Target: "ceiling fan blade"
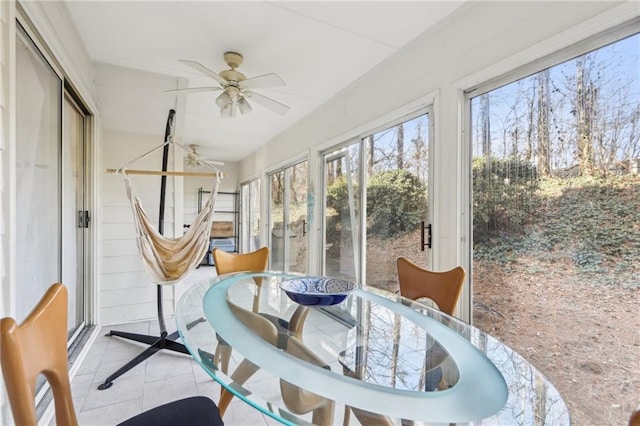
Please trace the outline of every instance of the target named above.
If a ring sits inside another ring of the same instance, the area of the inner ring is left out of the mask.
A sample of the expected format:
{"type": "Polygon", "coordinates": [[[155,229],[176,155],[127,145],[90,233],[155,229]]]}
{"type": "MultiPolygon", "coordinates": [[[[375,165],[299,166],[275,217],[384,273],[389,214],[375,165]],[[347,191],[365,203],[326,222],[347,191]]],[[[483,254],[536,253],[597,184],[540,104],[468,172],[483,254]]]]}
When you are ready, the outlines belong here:
{"type": "Polygon", "coordinates": [[[196,92],[215,91],[219,91],[223,90],[222,88],[218,87],[195,87],[193,88],[174,89],[163,91],[166,93],[192,93],[196,92]]]}
{"type": "Polygon", "coordinates": [[[275,73],[268,74],[262,75],[242,80],[239,84],[242,88],[251,89],[255,89],[271,87],[276,87],[285,86],[285,82],[275,73]]]}
{"type": "Polygon", "coordinates": [[[281,115],[286,114],[290,109],[290,107],[258,93],[249,91],[245,91],[243,96],[249,97],[256,102],[269,109],[281,115]]]}
{"type": "Polygon", "coordinates": [[[201,64],[197,62],[188,60],[178,60],[181,62],[209,77],[212,78],[222,85],[222,87],[226,87],[228,84],[227,80],[222,77],[213,71],[201,64]]]}

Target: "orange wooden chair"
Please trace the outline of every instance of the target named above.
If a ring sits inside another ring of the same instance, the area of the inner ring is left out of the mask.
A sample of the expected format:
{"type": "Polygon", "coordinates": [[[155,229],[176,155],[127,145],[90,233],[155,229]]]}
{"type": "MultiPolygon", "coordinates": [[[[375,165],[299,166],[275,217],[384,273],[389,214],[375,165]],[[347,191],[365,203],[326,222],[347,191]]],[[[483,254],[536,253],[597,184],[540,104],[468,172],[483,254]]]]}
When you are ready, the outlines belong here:
{"type": "MultiPolygon", "coordinates": [[[[17,425],[36,426],[38,422],[35,403],[36,379],[40,374],[44,375],[51,386],[55,407],[56,424],[60,426],[77,426],[78,422],[74,408],[67,363],[67,288],[62,284],[58,283],[51,286],[22,324],[18,325],[13,318],[7,317],[0,320],[0,361],[14,420],[17,425]]],[[[152,409],[120,423],[121,426],[148,425],[223,425],[218,408],[214,402],[207,397],[195,396],[172,402],[152,409]]]]}
{"type": "MultiPolygon", "coordinates": [[[[226,252],[216,248],[212,252],[215,267],[218,275],[237,272],[260,272],[267,269],[269,250],[266,246],[253,252],[240,254],[226,252]]],[[[286,347],[286,339],[290,336],[294,336],[301,340],[305,320],[309,312],[309,308],[301,305],[296,308],[289,321],[266,313],[260,313],[261,316],[267,319],[277,327],[278,331],[278,347],[282,348],[286,347]]],[[[216,365],[220,365],[221,371],[227,374],[229,362],[231,356],[232,348],[221,339],[217,338],[219,343],[216,349],[214,361],[216,365]]],[[[258,290],[255,295],[252,308],[253,312],[259,313],[260,290],[262,281],[262,277],[255,277],[254,280],[258,290]]]]}
{"type": "Polygon", "coordinates": [[[638,407],[632,414],[629,420],[629,426],[640,426],[640,407],[638,407]]]}
{"type": "MultiPolygon", "coordinates": [[[[418,266],[404,257],[398,257],[397,266],[400,289],[400,294],[404,297],[414,300],[422,298],[428,298],[434,301],[442,312],[453,315],[457,303],[460,296],[466,273],[462,267],[458,267],[446,272],[433,272],[418,266]]],[[[427,373],[431,375],[432,379],[427,381],[442,390],[449,386],[442,376],[442,371],[439,366],[449,357],[436,346],[428,350],[428,356],[432,367],[427,373]]],[[[351,410],[362,424],[371,424],[382,425],[393,424],[392,420],[384,416],[347,406],[345,410],[344,425],[349,425],[349,413],[351,410]]],[[[351,376],[355,374],[343,365],[344,375],[351,376]]]]}
{"type": "MultiPolygon", "coordinates": [[[[400,294],[404,297],[414,300],[427,298],[435,302],[439,310],[449,315],[453,315],[460,296],[466,275],[465,269],[459,266],[444,272],[434,272],[421,267],[403,257],[398,257],[397,266],[400,289],[400,294]]],[[[444,377],[440,366],[449,356],[436,345],[427,351],[427,357],[430,361],[431,368],[428,372],[431,376],[430,382],[438,382],[436,387],[440,390],[448,389],[449,385],[444,377]]]]}
{"type": "Polygon", "coordinates": [[[441,311],[449,315],[453,315],[462,290],[466,274],[464,268],[459,266],[448,271],[444,272],[436,272],[430,271],[419,266],[404,257],[397,258],[397,268],[400,287],[400,294],[404,297],[414,300],[422,298],[428,298],[434,301],[441,311]]]}
{"type": "MultiPolygon", "coordinates": [[[[236,253],[231,253],[215,248],[212,252],[214,264],[218,276],[229,273],[240,272],[259,272],[263,271],[267,268],[269,252],[268,247],[263,247],[253,252],[240,254],[236,253]]],[[[227,373],[229,362],[231,357],[232,349],[223,339],[217,336],[218,342],[215,353],[214,360],[215,364],[220,366],[222,372],[227,373]]],[[[253,311],[257,313],[259,301],[259,291],[254,298],[253,307],[253,311]]],[[[261,278],[254,278],[259,290],[260,288],[261,278]]]]}
{"type": "Polygon", "coordinates": [[[253,252],[240,254],[238,253],[231,253],[215,248],[212,252],[213,259],[217,274],[220,275],[236,272],[260,272],[266,270],[268,262],[269,250],[267,247],[263,247],[253,252]]]}

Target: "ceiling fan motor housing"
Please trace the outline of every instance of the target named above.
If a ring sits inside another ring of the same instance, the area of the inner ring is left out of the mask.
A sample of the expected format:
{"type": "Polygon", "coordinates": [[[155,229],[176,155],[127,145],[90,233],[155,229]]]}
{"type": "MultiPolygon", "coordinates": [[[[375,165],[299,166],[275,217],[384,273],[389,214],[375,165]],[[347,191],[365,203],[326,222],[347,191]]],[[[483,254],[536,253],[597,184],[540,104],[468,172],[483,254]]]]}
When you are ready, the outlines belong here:
{"type": "Polygon", "coordinates": [[[230,85],[234,85],[235,82],[237,86],[237,83],[246,79],[246,77],[241,73],[235,70],[224,70],[219,73],[219,75],[229,82],[230,85]]]}
{"type": "Polygon", "coordinates": [[[224,53],[223,57],[225,61],[230,68],[234,69],[238,67],[242,64],[243,60],[243,56],[241,54],[234,52],[228,52],[224,53]]]}

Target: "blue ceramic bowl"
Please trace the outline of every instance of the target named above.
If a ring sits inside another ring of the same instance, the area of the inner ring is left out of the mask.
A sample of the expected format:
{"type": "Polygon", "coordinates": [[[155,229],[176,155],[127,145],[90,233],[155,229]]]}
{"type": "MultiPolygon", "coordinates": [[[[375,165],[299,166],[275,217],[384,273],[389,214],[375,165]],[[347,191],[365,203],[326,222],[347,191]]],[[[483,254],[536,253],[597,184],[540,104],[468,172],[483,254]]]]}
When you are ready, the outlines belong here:
{"type": "Polygon", "coordinates": [[[311,306],[325,306],[334,305],[341,302],[356,288],[356,284],[352,282],[337,278],[319,277],[303,277],[286,280],[280,283],[280,287],[287,295],[291,300],[302,305],[311,306]]]}

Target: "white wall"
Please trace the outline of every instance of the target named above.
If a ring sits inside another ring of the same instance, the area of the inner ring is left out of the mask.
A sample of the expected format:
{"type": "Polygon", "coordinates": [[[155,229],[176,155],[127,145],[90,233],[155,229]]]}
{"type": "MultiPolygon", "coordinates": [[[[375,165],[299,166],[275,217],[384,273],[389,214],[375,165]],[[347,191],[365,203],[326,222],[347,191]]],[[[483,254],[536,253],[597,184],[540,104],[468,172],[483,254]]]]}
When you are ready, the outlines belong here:
{"type": "MultiPolygon", "coordinates": [[[[383,63],[310,115],[241,162],[239,176],[241,182],[261,171],[308,151],[315,157],[319,148],[344,141],[427,104],[434,103],[435,137],[433,174],[434,190],[434,269],[446,269],[465,262],[467,231],[467,209],[461,204],[466,186],[463,141],[463,91],[611,27],[638,16],[640,12],[637,2],[567,2],[474,2],[466,5],[438,25],[417,38],[398,54],[383,63]]],[[[311,169],[311,184],[317,189],[316,171],[311,169]]],[[[322,217],[318,209],[313,217],[322,217]]],[[[318,224],[309,224],[312,230],[318,224]]]]}

